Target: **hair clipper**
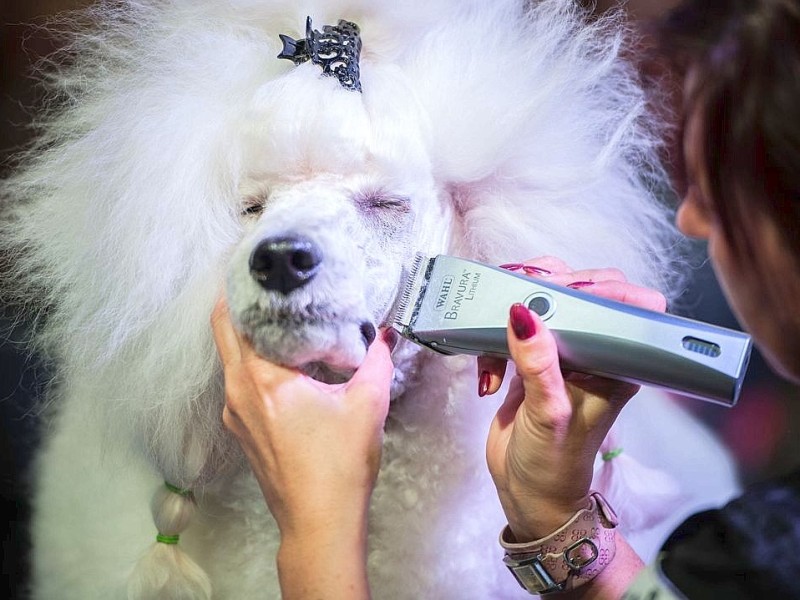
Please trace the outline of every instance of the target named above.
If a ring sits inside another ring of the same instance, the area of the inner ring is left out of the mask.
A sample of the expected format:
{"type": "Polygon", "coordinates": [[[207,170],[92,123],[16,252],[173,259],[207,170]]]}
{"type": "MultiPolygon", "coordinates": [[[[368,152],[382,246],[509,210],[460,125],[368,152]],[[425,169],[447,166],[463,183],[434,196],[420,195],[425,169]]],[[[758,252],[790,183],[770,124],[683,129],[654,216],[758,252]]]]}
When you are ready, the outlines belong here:
{"type": "Polygon", "coordinates": [[[418,254],[398,299],[393,317],[393,326],[406,338],[442,354],[488,355],[509,358],[507,339],[508,309],[515,302],[523,303],[540,316],[556,338],[561,365],[567,369],[665,389],[683,395],[729,406],[737,402],[748,363],[752,344],[750,336],[742,332],[602,298],[470,260],[444,255],[429,257],[418,254]]]}

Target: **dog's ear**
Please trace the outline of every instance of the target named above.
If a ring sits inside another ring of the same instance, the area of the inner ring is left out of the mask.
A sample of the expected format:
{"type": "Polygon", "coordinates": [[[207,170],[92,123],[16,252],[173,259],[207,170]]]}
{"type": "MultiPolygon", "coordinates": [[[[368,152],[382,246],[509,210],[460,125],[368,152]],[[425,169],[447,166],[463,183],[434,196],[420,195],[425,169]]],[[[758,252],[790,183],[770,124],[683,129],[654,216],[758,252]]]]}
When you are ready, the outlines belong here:
{"type": "Polygon", "coordinates": [[[471,184],[462,183],[448,187],[456,221],[451,252],[495,264],[519,261],[545,255],[557,256],[575,268],[613,265],[623,270],[630,279],[663,290],[672,289],[676,271],[678,235],[672,223],[671,210],[650,190],[635,179],[620,178],[612,172],[583,188],[546,189],[535,185],[530,179],[509,179],[496,175],[471,184]]]}
{"type": "Polygon", "coordinates": [[[649,109],[634,66],[623,57],[625,42],[622,31],[607,22],[586,22],[583,14],[569,3],[552,2],[514,8],[508,5],[478,20],[465,11],[424,41],[410,71],[421,102],[430,116],[434,169],[444,189],[449,190],[460,233],[452,250],[489,262],[507,262],[543,255],[557,255],[575,267],[615,265],[626,271],[632,280],[661,289],[676,289],[664,275],[676,273],[677,232],[662,196],[671,186],[658,158],[660,121],[649,109]],[[469,78],[458,75],[469,64],[469,78]]]}

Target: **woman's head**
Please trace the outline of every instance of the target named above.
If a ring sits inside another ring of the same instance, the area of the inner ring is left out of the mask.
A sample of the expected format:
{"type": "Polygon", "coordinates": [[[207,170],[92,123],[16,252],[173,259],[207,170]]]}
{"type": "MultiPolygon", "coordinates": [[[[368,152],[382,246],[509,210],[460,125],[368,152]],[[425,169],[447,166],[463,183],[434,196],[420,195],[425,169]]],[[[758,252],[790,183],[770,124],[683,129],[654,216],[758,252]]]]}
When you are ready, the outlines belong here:
{"type": "Polygon", "coordinates": [[[800,2],[793,0],[693,0],[678,6],[663,22],[661,32],[664,47],[686,82],[684,101],[685,125],[694,117],[701,122],[704,134],[699,139],[699,166],[708,177],[710,201],[733,248],[746,255],[757,249],[757,241],[746,226],[753,211],[760,210],[782,222],[789,247],[800,258],[800,84],[800,2]]]}
{"type": "Polygon", "coordinates": [[[795,307],[800,296],[800,0],[691,0],[678,7],[663,21],[660,31],[661,46],[684,80],[684,157],[688,190],[677,221],[686,234],[709,239],[709,253],[729,302],[744,326],[751,330],[766,357],[777,370],[800,381],[800,317],[795,307]]]}

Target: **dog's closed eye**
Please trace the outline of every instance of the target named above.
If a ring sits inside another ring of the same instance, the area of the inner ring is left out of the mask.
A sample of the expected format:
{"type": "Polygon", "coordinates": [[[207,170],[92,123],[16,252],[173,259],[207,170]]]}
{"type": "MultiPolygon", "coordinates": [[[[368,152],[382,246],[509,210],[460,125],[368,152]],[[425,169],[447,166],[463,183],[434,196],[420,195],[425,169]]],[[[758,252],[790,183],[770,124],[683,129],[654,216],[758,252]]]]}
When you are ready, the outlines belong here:
{"type": "Polygon", "coordinates": [[[257,217],[264,211],[266,199],[260,196],[246,198],[243,202],[240,214],[243,217],[257,217]]]}
{"type": "Polygon", "coordinates": [[[404,196],[381,191],[373,191],[360,194],[356,199],[356,203],[362,211],[369,212],[378,210],[383,211],[391,211],[399,213],[408,213],[410,210],[410,199],[404,196]]]}

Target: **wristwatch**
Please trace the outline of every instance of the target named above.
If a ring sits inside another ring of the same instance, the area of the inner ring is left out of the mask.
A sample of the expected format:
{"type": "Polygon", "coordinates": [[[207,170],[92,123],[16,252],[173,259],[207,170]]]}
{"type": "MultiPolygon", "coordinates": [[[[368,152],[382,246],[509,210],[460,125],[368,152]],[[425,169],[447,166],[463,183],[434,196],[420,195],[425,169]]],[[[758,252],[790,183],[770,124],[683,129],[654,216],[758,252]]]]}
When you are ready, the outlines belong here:
{"type": "Polygon", "coordinates": [[[615,529],[618,523],[617,515],[605,499],[599,492],[591,491],[589,495],[589,506],[579,511],[563,526],[548,536],[530,542],[518,543],[507,525],[500,534],[500,543],[506,552],[503,561],[522,587],[531,594],[539,595],[570,590],[586,583],[598,575],[613,558],[616,552],[615,529]]]}

